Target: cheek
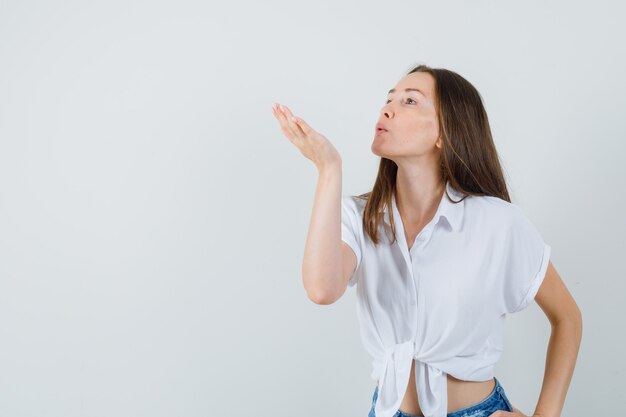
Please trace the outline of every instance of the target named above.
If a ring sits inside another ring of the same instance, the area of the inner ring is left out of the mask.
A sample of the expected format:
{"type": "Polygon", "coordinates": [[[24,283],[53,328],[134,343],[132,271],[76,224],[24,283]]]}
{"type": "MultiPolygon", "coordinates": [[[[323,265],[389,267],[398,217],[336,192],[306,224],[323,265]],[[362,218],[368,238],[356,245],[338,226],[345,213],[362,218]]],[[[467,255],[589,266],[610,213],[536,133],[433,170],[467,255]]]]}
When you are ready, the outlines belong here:
{"type": "Polygon", "coordinates": [[[435,131],[439,130],[438,129],[438,120],[436,114],[429,114],[423,118],[425,126],[430,130],[435,131]]]}
{"type": "Polygon", "coordinates": [[[419,132],[419,135],[423,137],[425,136],[429,137],[435,135],[433,136],[438,136],[438,120],[431,115],[421,115],[416,118],[415,122],[412,127],[414,132],[419,132]]]}

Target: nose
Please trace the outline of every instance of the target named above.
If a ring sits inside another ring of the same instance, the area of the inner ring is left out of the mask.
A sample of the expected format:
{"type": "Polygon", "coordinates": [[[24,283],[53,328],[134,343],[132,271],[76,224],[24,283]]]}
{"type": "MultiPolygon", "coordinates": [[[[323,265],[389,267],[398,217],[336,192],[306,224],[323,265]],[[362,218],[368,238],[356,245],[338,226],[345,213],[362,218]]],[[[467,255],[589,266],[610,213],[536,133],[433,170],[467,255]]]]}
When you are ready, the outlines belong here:
{"type": "Polygon", "coordinates": [[[381,110],[381,114],[387,118],[392,118],[394,114],[391,107],[391,103],[388,103],[384,105],[381,110]]]}

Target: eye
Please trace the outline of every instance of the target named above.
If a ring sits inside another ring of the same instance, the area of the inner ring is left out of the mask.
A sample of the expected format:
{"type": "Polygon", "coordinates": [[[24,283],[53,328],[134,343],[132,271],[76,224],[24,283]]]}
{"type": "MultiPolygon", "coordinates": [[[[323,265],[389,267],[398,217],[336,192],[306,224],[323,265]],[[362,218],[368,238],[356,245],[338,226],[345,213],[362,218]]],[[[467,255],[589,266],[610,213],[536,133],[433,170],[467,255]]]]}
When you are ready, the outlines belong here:
{"type": "MultiPolygon", "coordinates": [[[[413,103],[416,103],[417,105],[417,103],[414,99],[410,98],[407,98],[407,103],[410,99],[413,103]]],[[[387,104],[392,100],[388,100],[384,103],[387,104]]]]}

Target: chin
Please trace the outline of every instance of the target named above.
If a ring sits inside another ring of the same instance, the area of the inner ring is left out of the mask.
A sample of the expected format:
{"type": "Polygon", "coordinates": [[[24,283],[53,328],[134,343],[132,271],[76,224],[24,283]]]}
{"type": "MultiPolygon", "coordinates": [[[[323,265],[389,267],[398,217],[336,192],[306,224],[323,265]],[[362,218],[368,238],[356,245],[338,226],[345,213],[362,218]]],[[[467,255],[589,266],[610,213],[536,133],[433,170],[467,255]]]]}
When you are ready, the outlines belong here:
{"type": "Polygon", "coordinates": [[[381,152],[380,146],[374,141],[371,146],[370,148],[372,153],[375,155],[382,157],[384,157],[384,152],[381,152]]]}
{"type": "Polygon", "coordinates": [[[376,145],[378,144],[373,143],[370,148],[372,153],[377,156],[387,158],[389,157],[388,153],[384,151],[384,145],[383,147],[379,146],[376,145]]]}

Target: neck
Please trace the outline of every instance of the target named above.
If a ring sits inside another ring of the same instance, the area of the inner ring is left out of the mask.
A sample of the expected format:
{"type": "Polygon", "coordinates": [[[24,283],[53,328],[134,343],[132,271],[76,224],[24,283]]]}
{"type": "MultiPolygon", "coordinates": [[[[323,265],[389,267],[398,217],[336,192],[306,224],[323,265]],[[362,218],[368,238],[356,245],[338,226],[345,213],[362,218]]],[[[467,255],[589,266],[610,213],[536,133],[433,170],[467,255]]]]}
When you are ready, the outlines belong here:
{"type": "Polygon", "coordinates": [[[445,189],[445,183],[443,178],[426,175],[415,175],[411,177],[404,175],[399,169],[396,181],[396,204],[399,211],[405,222],[414,223],[422,223],[433,217],[437,210],[445,189]]]}

